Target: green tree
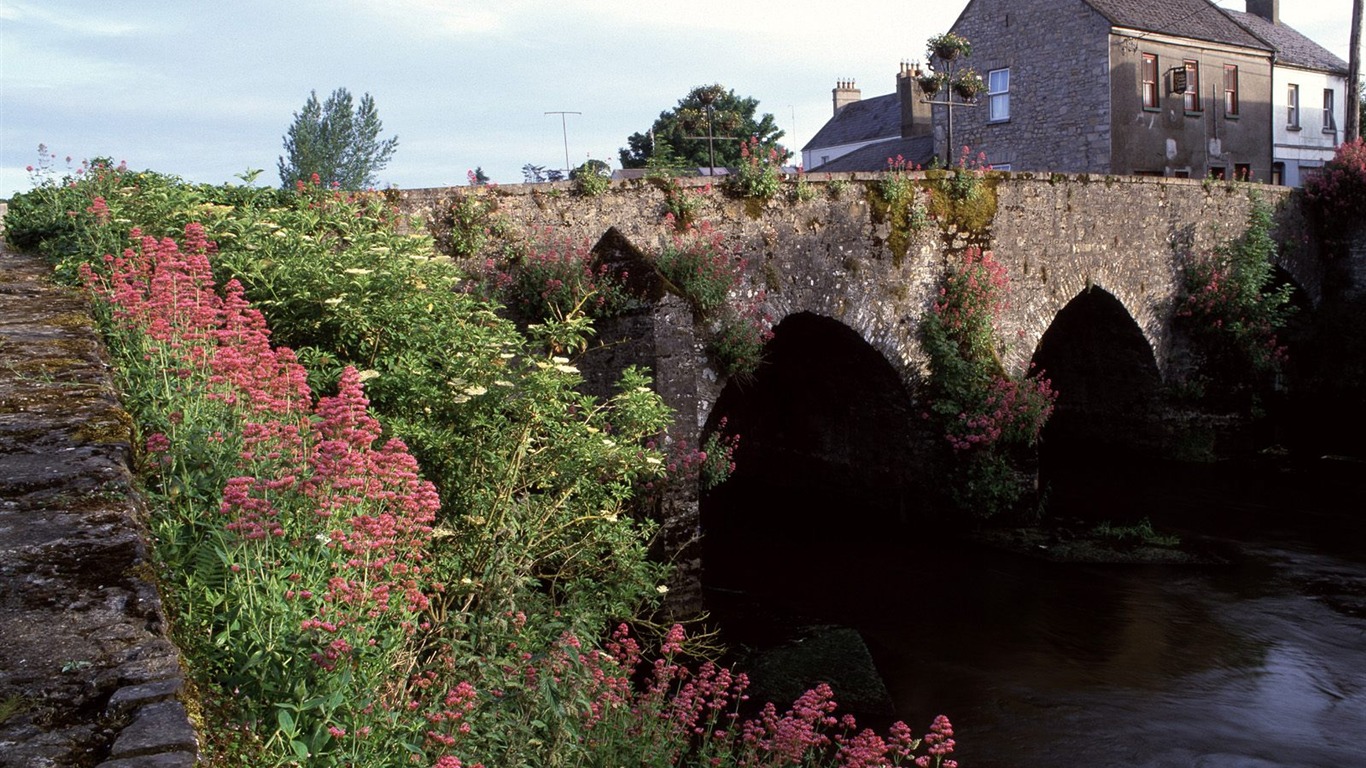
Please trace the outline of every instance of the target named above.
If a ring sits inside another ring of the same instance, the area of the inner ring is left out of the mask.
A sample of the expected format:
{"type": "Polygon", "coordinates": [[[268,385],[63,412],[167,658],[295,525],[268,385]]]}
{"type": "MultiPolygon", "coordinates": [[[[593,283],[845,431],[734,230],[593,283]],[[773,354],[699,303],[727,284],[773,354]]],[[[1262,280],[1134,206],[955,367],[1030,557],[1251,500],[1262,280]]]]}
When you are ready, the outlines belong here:
{"type": "Polygon", "coordinates": [[[766,113],[756,119],[759,101],[752,97],[740,97],[720,84],[694,87],[673,109],[661,113],[648,132],[632,134],[627,140],[628,147],[618,150],[623,168],[645,168],[657,154],[665,154],[682,166],[709,167],[714,151],[715,165],[719,167],[736,167],[741,162],[741,142],[756,136],[764,152],[778,147],[784,161],[792,155],[776,143],[784,135],[772,114],[766,113]],[[713,137],[710,147],[707,138],[709,127],[713,137]]]}
{"type": "Polygon", "coordinates": [[[373,99],[367,92],[353,108],[352,94],[345,88],[338,88],[323,102],[319,102],[316,91],[312,91],[302,110],[295,113],[294,120],[284,138],[285,156],[280,157],[278,165],[282,186],[289,187],[299,181],[308,181],[315,173],[324,185],[336,184],[344,189],[361,189],[375,185],[375,175],[387,165],[397,145],[397,137],[380,140],[382,125],[373,99]]]}

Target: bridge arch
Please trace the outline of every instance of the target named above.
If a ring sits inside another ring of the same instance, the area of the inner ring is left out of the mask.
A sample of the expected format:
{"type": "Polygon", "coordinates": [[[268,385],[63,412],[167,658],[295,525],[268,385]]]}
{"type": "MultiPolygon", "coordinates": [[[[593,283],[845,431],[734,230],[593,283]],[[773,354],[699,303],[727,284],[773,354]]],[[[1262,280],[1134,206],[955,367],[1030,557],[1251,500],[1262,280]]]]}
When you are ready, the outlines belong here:
{"type": "Polygon", "coordinates": [[[1049,379],[1058,395],[1054,413],[1041,435],[1039,458],[1040,483],[1050,497],[1050,507],[1085,513],[1096,504],[1087,488],[1123,487],[1123,474],[1142,466],[1141,458],[1154,455],[1162,439],[1161,420],[1157,417],[1163,382],[1152,343],[1118,296],[1094,286],[1079,291],[1061,308],[1033,351],[1032,364],[1049,379]]]}
{"type": "MultiPolygon", "coordinates": [[[[723,428],[727,434],[740,434],[735,473],[727,482],[701,495],[703,583],[713,590],[780,595],[793,575],[818,562],[828,574],[830,563],[843,557],[866,558],[872,549],[899,539],[918,510],[923,482],[919,468],[925,464],[921,421],[910,390],[892,364],[848,325],[827,316],[800,311],[782,319],[767,346],[764,365],[750,378],[727,381],[708,417],[704,435],[723,428]]],[[[834,567],[855,580],[858,567],[834,567]]]]}

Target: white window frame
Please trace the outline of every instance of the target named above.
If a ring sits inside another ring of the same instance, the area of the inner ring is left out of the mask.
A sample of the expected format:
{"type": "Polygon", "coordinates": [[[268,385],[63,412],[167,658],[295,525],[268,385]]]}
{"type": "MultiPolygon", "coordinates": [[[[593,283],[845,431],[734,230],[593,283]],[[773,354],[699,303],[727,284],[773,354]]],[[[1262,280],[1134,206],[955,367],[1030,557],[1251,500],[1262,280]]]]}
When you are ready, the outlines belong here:
{"type": "Polygon", "coordinates": [[[1331,88],[1325,88],[1323,92],[1323,132],[1332,132],[1336,131],[1335,115],[1335,90],[1331,88]]]}
{"type": "Polygon", "coordinates": [[[1299,85],[1293,84],[1288,84],[1287,93],[1287,129],[1300,130],[1299,99],[1299,85]]]}
{"type": "Polygon", "coordinates": [[[1200,89],[1201,88],[1200,67],[1199,60],[1183,59],[1183,67],[1186,71],[1187,77],[1187,88],[1183,95],[1183,108],[1186,113],[1194,114],[1203,112],[1200,89]]]}
{"type": "Polygon", "coordinates": [[[1161,105],[1160,79],[1161,79],[1159,59],[1158,55],[1154,53],[1142,53],[1140,68],[1141,99],[1143,108],[1152,110],[1160,109],[1161,105]]]}
{"type": "Polygon", "coordinates": [[[988,71],[988,122],[1005,122],[1010,120],[1010,69],[1008,67],[988,71]]]}

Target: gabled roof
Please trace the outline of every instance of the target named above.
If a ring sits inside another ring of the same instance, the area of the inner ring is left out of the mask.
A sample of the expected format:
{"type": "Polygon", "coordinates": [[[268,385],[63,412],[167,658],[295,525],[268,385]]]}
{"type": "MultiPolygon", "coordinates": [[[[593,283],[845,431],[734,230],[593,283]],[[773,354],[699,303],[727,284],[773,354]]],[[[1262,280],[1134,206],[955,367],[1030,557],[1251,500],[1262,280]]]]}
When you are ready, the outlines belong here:
{"type": "Polygon", "coordinates": [[[1282,24],[1274,24],[1259,15],[1228,10],[1229,15],[1253,34],[1270,44],[1276,52],[1278,62],[1343,75],[1347,74],[1348,64],[1334,54],[1292,28],[1282,24]]]}
{"type": "Polygon", "coordinates": [[[827,163],[806,170],[810,172],[856,172],[863,171],[872,172],[888,170],[888,160],[900,156],[908,163],[923,167],[929,165],[934,157],[933,139],[930,135],[916,137],[887,139],[858,149],[833,159],[827,163]]]}
{"type": "Polygon", "coordinates": [[[900,136],[901,118],[901,106],[899,96],[895,93],[850,103],[833,116],[804,147],[803,151],[820,148],[896,137],[900,136]]]}
{"type": "Polygon", "coordinates": [[[1108,20],[1113,26],[1262,50],[1271,50],[1270,46],[1239,25],[1224,11],[1207,0],[1084,0],[1093,8],[1108,20]]]}

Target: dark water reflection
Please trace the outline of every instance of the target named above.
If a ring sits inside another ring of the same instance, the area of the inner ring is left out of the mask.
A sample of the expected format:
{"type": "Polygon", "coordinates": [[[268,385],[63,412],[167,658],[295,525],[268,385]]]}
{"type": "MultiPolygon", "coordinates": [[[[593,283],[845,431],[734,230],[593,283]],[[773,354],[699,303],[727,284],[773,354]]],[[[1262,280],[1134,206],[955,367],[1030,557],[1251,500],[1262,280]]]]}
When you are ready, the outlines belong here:
{"type": "MultiPolygon", "coordinates": [[[[1235,535],[1238,560],[1227,566],[1141,566],[1057,564],[961,544],[926,542],[908,547],[884,543],[841,561],[826,544],[825,573],[859,573],[855,580],[787,578],[747,583],[746,600],[762,595],[762,613],[749,608],[727,614],[726,600],[715,600],[718,617],[739,639],[757,642],[772,621],[831,622],[856,627],[865,638],[901,718],[922,727],[941,711],[954,719],[963,766],[1366,766],[1366,548],[1359,522],[1341,512],[1357,502],[1343,497],[1338,513],[1304,518],[1313,522],[1298,535],[1265,522],[1285,517],[1248,515],[1235,535]]],[[[750,557],[769,573],[793,573],[789,557],[806,545],[787,540],[750,557]]],[[[1218,514],[1204,518],[1226,530],[1218,514]]]]}

